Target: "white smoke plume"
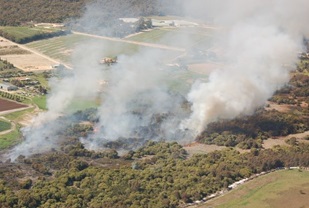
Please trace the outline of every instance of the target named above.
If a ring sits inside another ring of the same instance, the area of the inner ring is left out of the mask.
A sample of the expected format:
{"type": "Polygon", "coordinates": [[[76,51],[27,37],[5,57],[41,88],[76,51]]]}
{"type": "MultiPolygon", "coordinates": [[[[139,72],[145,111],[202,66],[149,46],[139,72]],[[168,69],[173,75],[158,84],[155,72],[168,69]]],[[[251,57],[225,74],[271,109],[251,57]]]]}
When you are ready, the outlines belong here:
{"type": "MultiPolygon", "coordinates": [[[[289,71],[285,65],[293,65],[297,60],[297,52],[302,50],[302,37],[309,32],[307,26],[309,2],[305,0],[270,0],[266,1],[250,0],[193,0],[184,2],[184,9],[188,16],[196,16],[214,24],[222,29],[217,31],[214,45],[221,51],[218,55],[223,63],[221,69],[216,70],[209,75],[208,81],[199,81],[194,83],[187,97],[191,105],[192,115],[188,115],[180,109],[183,101],[180,96],[175,96],[170,93],[167,84],[172,78],[160,70],[160,63],[165,57],[161,50],[139,49],[132,55],[118,54],[119,63],[110,69],[107,78],[98,62],[105,55],[101,53],[104,48],[112,46],[100,45],[96,43],[87,43],[76,48],[73,57],[73,71],[62,79],[51,81],[51,93],[48,99],[48,111],[39,115],[35,120],[33,125],[24,130],[25,141],[15,147],[8,156],[14,160],[20,154],[27,156],[34,153],[41,153],[57,146],[57,138],[55,134],[65,128],[65,124],[61,123],[57,118],[66,112],[73,100],[82,97],[94,97],[101,88],[99,84],[101,80],[108,78],[109,86],[102,95],[102,103],[98,110],[99,122],[96,127],[98,130],[95,135],[81,140],[88,148],[95,149],[102,143],[120,138],[132,138],[144,132],[145,139],[166,139],[170,140],[181,139],[193,140],[194,136],[188,136],[186,129],[197,135],[203,131],[209,123],[222,119],[231,119],[238,116],[252,114],[256,108],[263,106],[274,91],[282,86],[288,81],[289,71]],[[147,126],[153,126],[159,135],[147,134],[147,126]],[[155,122],[163,113],[166,119],[157,126],[155,122]]],[[[88,29],[99,27],[96,20],[90,20],[93,16],[100,19],[100,7],[87,6],[86,13],[80,21],[88,24],[88,29]]],[[[187,40],[167,37],[174,45],[180,42],[192,43],[189,35],[187,40]]]]}
{"type": "Polygon", "coordinates": [[[309,2],[303,0],[291,1],[285,0],[281,1],[275,0],[266,1],[248,0],[209,1],[197,1],[191,2],[185,8],[189,11],[193,9],[198,9],[201,14],[206,14],[218,25],[222,28],[218,37],[216,45],[222,50],[225,63],[222,69],[216,71],[210,74],[209,81],[204,83],[195,83],[192,87],[191,91],[188,95],[188,99],[192,104],[192,113],[189,119],[183,121],[181,127],[190,129],[198,134],[202,132],[210,122],[218,121],[220,119],[231,119],[238,116],[252,114],[256,108],[262,106],[275,90],[281,87],[288,81],[289,75],[289,70],[284,65],[293,65],[297,60],[297,53],[302,50],[302,36],[308,29],[306,22],[309,16],[305,9],[309,6],[309,2]]]}
{"type": "Polygon", "coordinates": [[[74,71],[63,71],[62,78],[54,78],[49,81],[51,91],[47,99],[47,105],[48,111],[41,113],[33,119],[32,124],[22,129],[24,141],[16,146],[6,156],[14,160],[20,155],[28,156],[32,154],[42,153],[58,147],[58,133],[66,129],[70,123],[59,119],[62,115],[65,115],[73,101],[81,97],[84,99],[90,98],[91,99],[96,96],[99,88],[99,82],[102,78],[102,70],[99,70],[99,65],[98,61],[100,56],[98,53],[102,48],[93,43],[88,42],[76,48],[72,57],[74,64],[74,71]]]}
{"type": "Polygon", "coordinates": [[[178,129],[180,122],[180,118],[184,118],[184,114],[181,109],[181,105],[183,101],[180,97],[172,94],[169,90],[167,84],[170,78],[166,77],[166,73],[161,70],[157,62],[163,59],[164,55],[150,49],[144,49],[137,54],[130,56],[120,56],[118,64],[110,70],[114,70],[109,78],[109,85],[106,93],[103,97],[102,105],[99,108],[99,122],[96,127],[100,131],[90,140],[82,140],[86,145],[87,148],[94,149],[98,149],[101,142],[112,141],[122,138],[129,138],[140,137],[140,129],[149,127],[154,121],[154,116],[161,116],[164,114],[172,114],[173,118],[166,119],[160,126],[160,135],[149,135],[143,134],[144,139],[173,139],[178,129]]]}

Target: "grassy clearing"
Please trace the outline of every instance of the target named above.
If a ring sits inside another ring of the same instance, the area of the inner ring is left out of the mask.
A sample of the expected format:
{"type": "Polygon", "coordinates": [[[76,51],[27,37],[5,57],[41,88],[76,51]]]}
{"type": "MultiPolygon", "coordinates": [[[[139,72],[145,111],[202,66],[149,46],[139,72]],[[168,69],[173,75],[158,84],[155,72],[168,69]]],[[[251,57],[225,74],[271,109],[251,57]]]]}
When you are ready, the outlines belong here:
{"type": "Polygon", "coordinates": [[[43,96],[37,96],[33,98],[32,99],[33,102],[42,110],[47,110],[47,104],[46,97],[45,95],[43,96]]]}
{"type": "Polygon", "coordinates": [[[4,117],[15,122],[18,122],[19,120],[24,114],[33,112],[34,108],[33,106],[33,108],[29,108],[24,110],[18,111],[8,114],[4,115],[4,117]]]}
{"type": "Polygon", "coordinates": [[[48,34],[59,31],[59,29],[53,28],[34,27],[24,26],[15,27],[11,26],[2,26],[0,29],[3,33],[6,33],[6,36],[12,38],[18,42],[18,40],[22,40],[27,38],[31,38],[38,35],[48,34]]]}
{"type": "Polygon", "coordinates": [[[17,128],[9,133],[4,135],[0,135],[0,150],[8,148],[13,146],[14,145],[18,143],[19,139],[21,134],[19,130],[20,127],[17,127],[17,128]]]}
{"type": "Polygon", "coordinates": [[[100,104],[99,100],[93,99],[88,99],[76,98],[67,109],[68,114],[69,113],[73,113],[79,110],[83,110],[89,108],[95,108],[99,106],[100,104]]]}
{"type": "Polygon", "coordinates": [[[268,208],[266,207],[272,208],[281,207],[279,208],[302,207],[308,207],[309,203],[308,199],[309,191],[309,171],[289,170],[281,170],[283,171],[278,171],[262,176],[247,183],[230,192],[223,196],[213,200],[200,207],[202,208],[211,207],[230,208],[234,207],[237,208],[241,207],[268,208]]]}
{"type": "Polygon", "coordinates": [[[9,130],[11,127],[11,123],[8,122],[0,119],[0,132],[3,131],[9,130]]]}

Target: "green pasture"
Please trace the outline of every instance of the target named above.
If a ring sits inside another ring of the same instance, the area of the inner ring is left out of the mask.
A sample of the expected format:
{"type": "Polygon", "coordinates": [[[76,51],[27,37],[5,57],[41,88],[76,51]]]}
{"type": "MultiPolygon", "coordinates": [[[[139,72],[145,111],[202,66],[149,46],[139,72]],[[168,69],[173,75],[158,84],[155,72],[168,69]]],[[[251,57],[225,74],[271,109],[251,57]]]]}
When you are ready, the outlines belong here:
{"type": "Polygon", "coordinates": [[[11,127],[11,123],[8,122],[0,119],[0,132],[3,131],[9,130],[11,127]]]}
{"type": "Polygon", "coordinates": [[[20,119],[24,114],[33,112],[34,108],[34,107],[30,108],[24,110],[18,111],[4,115],[5,118],[9,120],[11,120],[15,122],[18,122],[20,119]]]}
{"type": "Polygon", "coordinates": [[[257,178],[242,185],[221,197],[212,200],[204,205],[200,206],[202,208],[210,207],[229,208],[240,208],[245,207],[252,208],[250,207],[259,208],[279,208],[302,207],[307,207],[309,204],[308,196],[309,192],[309,171],[291,170],[281,170],[257,178]]]}
{"type": "Polygon", "coordinates": [[[21,133],[19,131],[19,127],[18,127],[9,133],[4,135],[0,135],[0,150],[8,148],[18,143],[21,133]]]}
{"type": "Polygon", "coordinates": [[[93,99],[81,98],[75,98],[68,107],[67,110],[68,113],[73,113],[79,110],[84,110],[90,108],[95,108],[99,106],[100,105],[100,101],[94,98],[93,99]]]}
{"type": "Polygon", "coordinates": [[[42,110],[47,110],[46,96],[45,95],[43,96],[37,96],[32,98],[32,101],[42,110]]]}
{"type": "Polygon", "coordinates": [[[0,29],[1,30],[9,35],[9,36],[14,37],[15,37],[16,41],[18,39],[28,38],[32,37],[36,35],[50,33],[56,31],[60,29],[50,28],[37,27],[21,26],[16,27],[12,26],[1,26],[0,29]]]}

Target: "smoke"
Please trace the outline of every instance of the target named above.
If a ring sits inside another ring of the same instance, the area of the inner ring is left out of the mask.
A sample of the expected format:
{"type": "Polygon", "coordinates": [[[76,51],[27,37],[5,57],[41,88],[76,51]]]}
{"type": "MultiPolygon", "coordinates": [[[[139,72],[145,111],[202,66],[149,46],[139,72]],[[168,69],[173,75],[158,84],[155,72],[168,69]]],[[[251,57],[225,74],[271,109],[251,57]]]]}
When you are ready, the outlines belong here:
{"type": "MultiPolygon", "coordinates": [[[[221,29],[216,32],[213,44],[222,61],[221,68],[212,72],[207,81],[196,80],[187,96],[187,100],[191,103],[191,113],[183,108],[184,98],[170,91],[169,85],[175,78],[163,70],[162,63],[168,56],[165,52],[151,48],[139,47],[130,55],[123,53],[118,54],[118,63],[105,71],[98,61],[107,54],[101,52],[110,49],[116,51],[111,45],[102,45],[97,42],[89,42],[82,44],[75,49],[72,58],[73,70],[59,79],[50,80],[51,92],[48,98],[48,111],[40,114],[34,121],[32,125],[23,130],[25,141],[18,145],[7,156],[14,159],[20,154],[27,156],[31,154],[44,152],[57,147],[59,140],[57,133],[67,128],[68,122],[59,122],[59,116],[65,114],[76,99],[101,97],[102,101],[98,109],[99,122],[95,125],[96,132],[87,138],[80,138],[86,147],[92,149],[99,149],[104,143],[122,138],[181,140],[191,141],[206,128],[209,123],[223,119],[231,119],[238,116],[252,114],[256,108],[264,105],[266,101],[274,92],[288,81],[289,75],[288,65],[293,65],[297,60],[297,52],[302,50],[302,35],[309,31],[306,25],[309,15],[306,9],[309,5],[306,0],[270,0],[266,2],[255,0],[194,0],[189,2],[184,1],[183,9],[188,16],[202,18],[206,24],[211,22],[221,29]],[[103,89],[99,83],[103,80],[108,80],[109,86],[103,89]]],[[[106,21],[100,21],[110,16],[113,12],[105,13],[95,3],[88,6],[85,14],[77,23],[86,26],[86,31],[95,30],[110,35],[115,32],[110,30],[111,25],[105,28],[106,21]]],[[[165,37],[173,46],[185,43],[191,45],[196,41],[189,35],[184,37],[165,37]]],[[[123,17],[120,10],[117,16],[123,17]]]]}
{"type": "Polygon", "coordinates": [[[222,28],[217,37],[215,45],[223,51],[224,66],[220,69],[210,74],[209,81],[204,83],[195,83],[188,95],[188,99],[192,104],[192,113],[189,119],[182,122],[181,127],[190,129],[198,134],[202,132],[210,122],[218,121],[220,119],[230,119],[242,115],[248,115],[253,113],[255,109],[263,105],[268,98],[272,95],[274,91],[281,87],[288,81],[289,75],[289,69],[283,65],[293,65],[297,60],[297,52],[302,51],[302,36],[306,31],[306,21],[308,14],[304,8],[309,5],[309,2],[301,0],[291,2],[286,0],[282,1],[273,0],[265,2],[253,0],[244,0],[222,1],[196,1],[192,4],[186,6],[187,11],[198,8],[203,10],[204,13],[212,17],[214,22],[222,28]]]}
{"type": "Polygon", "coordinates": [[[185,99],[180,96],[173,94],[168,88],[167,83],[170,81],[166,73],[162,70],[158,64],[158,60],[162,60],[165,55],[151,49],[145,49],[131,56],[122,56],[118,57],[119,63],[112,68],[113,71],[109,78],[109,86],[104,97],[102,104],[99,108],[99,122],[96,127],[99,131],[93,138],[81,140],[91,149],[96,149],[100,148],[100,143],[110,141],[114,141],[120,138],[142,138],[143,140],[150,139],[174,139],[180,123],[180,118],[184,118],[185,113],[181,106],[185,99]],[[164,119],[158,124],[155,117],[164,119]],[[153,132],[155,127],[157,131],[160,131],[160,136],[153,132]]]}
{"type": "Polygon", "coordinates": [[[98,61],[100,56],[97,52],[101,50],[103,46],[99,46],[92,42],[87,42],[75,48],[75,52],[72,56],[72,60],[74,63],[74,71],[61,70],[56,77],[49,80],[51,91],[47,98],[47,105],[48,111],[41,113],[33,119],[32,124],[22,129],[23,137],[24,141],[13,148],[6,156],[14,160],[20,155],[28,156],[32,154],[42,153],[59,147],[60,138],[59,134],[72,124],[66,118],[61,119],[67,112],[74,101],[81,98],[86,99],[92,99],[97,96],[98,91],[100,88],[100,81],[102,78],[102,71],[100,68],[98,61]]]}

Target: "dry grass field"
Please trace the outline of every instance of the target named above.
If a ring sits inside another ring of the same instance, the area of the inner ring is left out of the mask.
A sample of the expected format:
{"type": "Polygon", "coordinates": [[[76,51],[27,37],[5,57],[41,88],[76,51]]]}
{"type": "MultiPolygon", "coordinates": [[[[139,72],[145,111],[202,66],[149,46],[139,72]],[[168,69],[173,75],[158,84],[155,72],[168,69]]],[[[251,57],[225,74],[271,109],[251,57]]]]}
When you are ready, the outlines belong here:
{"type": "Polygon", "coordinates": [[[225,208],[295,208],[309,208],[309,171],[291,170],[280,170],[257,178],[244,184],[222,196],[209,201],[203,205],[199,206],[199,208],[208,208],[212,207],[225,208]]]}
{"type": "Polygon", "coordinates": [[[16,44],[10,41],[0,37],[0,55],[1,59],[6,60],[11,63],[16,67],[25,71],[49,70],[53,68],[52,67],[55,63],[55,62],[30,50],[25,48],[24,46],[16,44]]]}

